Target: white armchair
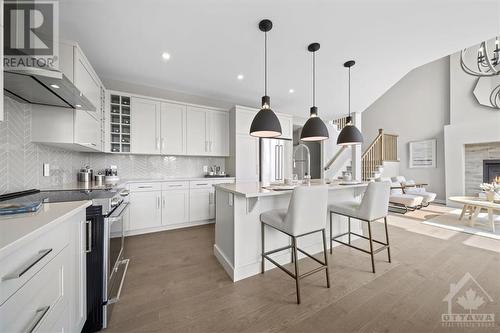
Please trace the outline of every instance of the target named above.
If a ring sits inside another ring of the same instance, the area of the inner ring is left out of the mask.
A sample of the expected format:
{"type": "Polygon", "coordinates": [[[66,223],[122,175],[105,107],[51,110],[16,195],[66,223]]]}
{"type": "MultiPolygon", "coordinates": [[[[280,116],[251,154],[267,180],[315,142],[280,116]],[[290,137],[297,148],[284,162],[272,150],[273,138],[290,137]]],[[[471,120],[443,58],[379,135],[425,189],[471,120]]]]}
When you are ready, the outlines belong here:
{"type": "Polygon", "coordinates": [[[377,182],[382,182],[386,181],[391,182],[391,188],[389,200],[389,207],[391,211],[401,213],[405,213],[409,211],[413,211],[422,207],[423,197],[418,195],[408,194],[403,192],[402,188],[397,188],[401,186],[399,183],[392,182],[390,178],[386,177],[381,177],[376,179],[377,182]]]}
{"type": "Polygon", "coordinates": [[[436,197],[436,193],[426,191],[425,187],[417,186],[414,180],[408,180],[403,176],[398,176],[396,177],[392,177],[391,180],[394,183],[399,183],[403,187],[404,187],[403,191],[404,193],[418,196],[422,197],[422,206],[427,207],[430,203],[434,201],[436,197]]]}

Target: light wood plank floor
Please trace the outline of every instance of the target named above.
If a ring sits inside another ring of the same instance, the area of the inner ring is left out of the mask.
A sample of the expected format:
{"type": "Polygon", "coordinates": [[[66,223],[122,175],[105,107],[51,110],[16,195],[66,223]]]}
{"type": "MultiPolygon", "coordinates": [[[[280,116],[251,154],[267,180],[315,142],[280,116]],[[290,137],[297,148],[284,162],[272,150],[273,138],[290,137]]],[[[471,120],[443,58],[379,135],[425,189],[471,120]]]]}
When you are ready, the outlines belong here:
{"type": "MultiPolygon", "coordinates": [[[[326,289],[324,274],[319,273],[302,280],[302,305],[295,304],[295,281],[277,269],[233,284],[213,255],[214,229],[211,225],[130,237],[126,238],[126,256],[131,260],[121,299],[116,306],[107,332],[500,332],[500,241],[466,234],[421,224],[422,221],[446,210],[443,206],[431,206],[423,210],[403,216],[390,215],[389,226],[393,263],[389,265],[385,251],[376,255],[377,274],[371,274],[369,256],[345,247],[336,247],[329,257],[331,288],[326,289]],[[447,305],[443,300],[449,291],[450,283],[456,283],[468,271],[492,297],[493,303],[484,304],[484,313],[495,312],[495,327],[468,328],[446,327],[441,326],[441,314],[447,312],[447,305]]],[[[383,238],[383,224],[375,223],[375,235],[383,238]]],[[[304,269],[315,265],[304,259],[299,262],[304,269]]]]}

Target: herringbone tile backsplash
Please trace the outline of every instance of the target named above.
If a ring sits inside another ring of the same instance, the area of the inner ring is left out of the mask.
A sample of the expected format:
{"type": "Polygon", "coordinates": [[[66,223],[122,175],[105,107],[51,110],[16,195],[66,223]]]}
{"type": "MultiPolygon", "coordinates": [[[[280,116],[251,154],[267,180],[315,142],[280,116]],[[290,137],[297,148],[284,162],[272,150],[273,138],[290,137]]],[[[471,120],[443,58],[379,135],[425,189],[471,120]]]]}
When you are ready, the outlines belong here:
{"type": "Polygon", "coordinates": [[[42,189],[76,181],[76,171],[87,164],[97,171],[112,165],[117,165],[120,178],[149,178],[172,177],[200,177],[203,173],[203,165],[218,165],[225,169],[225,158],[216,158],[173,156],[121,155],[98,153],[82,153],[31,142],[31,113],[39,111],[35,106],[19,103],[5,96],[4,100],[5,120],[0,123],[0,194],[34,188],[42,189]],[[43,163],[50,163],[50,177],[43,177],[42,169],[43,163]]]}

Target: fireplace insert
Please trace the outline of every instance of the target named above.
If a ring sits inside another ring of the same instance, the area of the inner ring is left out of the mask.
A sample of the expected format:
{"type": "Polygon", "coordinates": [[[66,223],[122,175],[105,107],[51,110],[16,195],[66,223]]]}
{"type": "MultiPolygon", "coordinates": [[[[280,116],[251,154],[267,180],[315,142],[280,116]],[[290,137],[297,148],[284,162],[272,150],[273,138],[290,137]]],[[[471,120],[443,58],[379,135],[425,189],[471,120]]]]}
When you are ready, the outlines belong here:
{"type": "Polygon", "coordinates": [[[483,182],[488,183],[495,182],[500,183],[500,159],[496,159],[494,160],[483,160],[483,182]]]}

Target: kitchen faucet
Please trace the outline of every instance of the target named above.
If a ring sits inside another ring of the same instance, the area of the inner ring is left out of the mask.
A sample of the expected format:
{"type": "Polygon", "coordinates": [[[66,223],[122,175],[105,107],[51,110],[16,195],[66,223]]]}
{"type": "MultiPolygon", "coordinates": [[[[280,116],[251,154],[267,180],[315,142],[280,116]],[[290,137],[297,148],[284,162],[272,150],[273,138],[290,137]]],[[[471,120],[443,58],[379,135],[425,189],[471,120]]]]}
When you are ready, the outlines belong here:
{"type": "Polygon", "coordinates": [[[296,162],[307,162],[306,167],[307,165],[307,172],[305,172],[304,176],[308,175],[310,178],[310,151],[308,146],[302,143],[299,143],[299,144],[295,146],[293,153],[293,165],[294,169],[296,166],[296,162]],[[299,160],[295,158],[296,154],[299,149],[300,148],[304,148],[306,152],[306,155],[307,161],[303,160],[299,160]]]}

